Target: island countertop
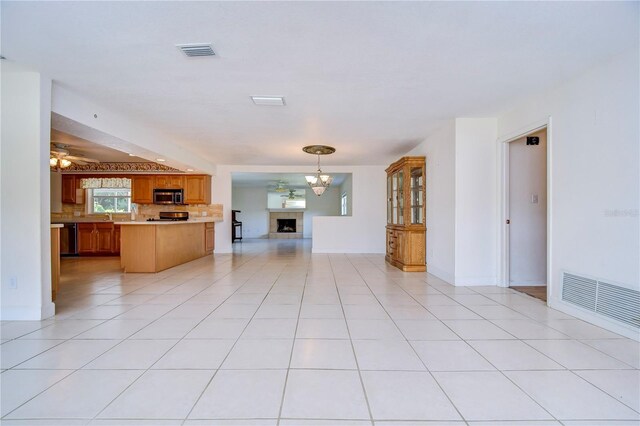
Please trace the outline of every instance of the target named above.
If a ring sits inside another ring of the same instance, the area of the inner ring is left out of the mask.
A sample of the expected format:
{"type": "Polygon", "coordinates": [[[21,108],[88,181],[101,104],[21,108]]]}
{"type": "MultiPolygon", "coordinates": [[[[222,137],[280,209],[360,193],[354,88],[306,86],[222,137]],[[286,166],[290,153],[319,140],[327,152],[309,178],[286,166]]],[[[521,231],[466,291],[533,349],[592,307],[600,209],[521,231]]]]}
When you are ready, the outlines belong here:
{"type": "Polygon", "coordinates": [[[194,219],[175,221],[162,221],[158,220],[150,221],[145,220],[137,221],[118,221],[113,223],[116,225],[176,225],[204,223],[220,222],[223,220],[220,218],[197,218],[199,219],[194,219]]]}
{"type": "Polygon", "coordinates": [[[118,222],[114,224],[120,225],[120,248],[121,266],[126,273],[154,273],[188,262],[213,253],[215,237],[215,221],[213,217],[208,220],[196,219],[185,221],[162,221],[118,222]]]}

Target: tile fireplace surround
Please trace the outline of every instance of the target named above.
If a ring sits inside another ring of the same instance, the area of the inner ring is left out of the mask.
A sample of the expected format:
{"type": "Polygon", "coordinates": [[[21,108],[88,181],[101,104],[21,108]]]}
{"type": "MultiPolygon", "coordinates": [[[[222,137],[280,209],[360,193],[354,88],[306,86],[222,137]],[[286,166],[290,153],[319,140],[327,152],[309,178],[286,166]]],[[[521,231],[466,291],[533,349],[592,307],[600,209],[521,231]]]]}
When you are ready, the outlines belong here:
{"type": "Polygon", "coordinates": [[[292,239],[303,238],[303,210],[299,210],[291,209],[287,211],[280,209],[273,209],[269,211],[269,239],[292,239]],[[278,227],[277,222],[278,219],[296,219],[296,232],[277,232],[278,227]]]}

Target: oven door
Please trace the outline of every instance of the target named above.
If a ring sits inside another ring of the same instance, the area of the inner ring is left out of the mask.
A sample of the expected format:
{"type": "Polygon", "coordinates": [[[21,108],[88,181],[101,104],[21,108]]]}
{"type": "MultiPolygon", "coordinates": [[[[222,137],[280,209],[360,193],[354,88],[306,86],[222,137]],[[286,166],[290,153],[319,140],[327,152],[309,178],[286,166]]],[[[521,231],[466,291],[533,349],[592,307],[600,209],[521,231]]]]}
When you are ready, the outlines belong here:
{"type": "Polygon", "coordinates": [[[154,191],[154,201],[153,199],[154,204],[174,204],[174,194],[173,192],[163,191],[154,191]]]}

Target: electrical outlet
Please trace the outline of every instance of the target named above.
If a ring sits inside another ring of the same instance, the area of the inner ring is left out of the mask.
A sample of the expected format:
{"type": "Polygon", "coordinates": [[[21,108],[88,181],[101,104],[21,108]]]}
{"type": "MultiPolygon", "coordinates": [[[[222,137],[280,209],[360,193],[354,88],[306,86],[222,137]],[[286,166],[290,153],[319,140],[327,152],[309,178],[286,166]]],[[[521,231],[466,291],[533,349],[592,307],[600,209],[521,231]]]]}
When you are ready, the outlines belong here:
{"type": "Polygon", "coordinates": [[[207,212],[205,211],[204,211],[200,214],[204,217],[208,216],[207,215],[207,212]]]}
{"type": "Polygon", "coordinates": [[[531,199],[531,203],[533,204],[537,204],[538,202],[538,194],[532,194],[531,199]]]}
{"type": "Polygon", "coordinates": [[[79,217],[81,216],[81,212],[79,211],[74,211],[74,215],[75,217],[79,217]]]}
{"type": "Polygon", "coordinates": [[[13,276],[14,277],[10,277],[9,284],[9,288],[12,289],[17,289],[18,286],[17,277],[13,276]]]}

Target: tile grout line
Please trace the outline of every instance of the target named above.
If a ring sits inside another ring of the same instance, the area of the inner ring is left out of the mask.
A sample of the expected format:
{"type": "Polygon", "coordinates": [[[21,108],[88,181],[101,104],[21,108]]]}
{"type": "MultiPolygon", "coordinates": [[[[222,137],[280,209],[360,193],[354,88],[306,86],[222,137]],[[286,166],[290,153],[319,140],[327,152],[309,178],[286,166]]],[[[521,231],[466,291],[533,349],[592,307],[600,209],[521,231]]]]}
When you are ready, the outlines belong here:
{"type": "MultiPolygon", "coordinates": [[[[389,314],[387,310],[372,290],[367,281],[362,275],[359,269],[354,265],[349,256],[346,257],[351,266],[358,274],[381,307],[383,309],[398,331],[402,336],[417,358],[425,368],[425,372],[429,374],[432,379],[457,413],[460,418],[466,423],[467,421],[449,395],[445,391],[421,358],[417,353],[415,349],[398,326],[395,321],[389,314]]],[[[401,288],[396,282],[392,279],[395,285],[401,288]]],[[[402,289],[402,290],[406,293],[406,290],[402,289]]]]}
{"type": "Polygon", "coordinates": [[[287,384],[288,384],[291,367],[292,360],[295,349],[297,337],[297,333],[300,321],[300,317],[306,291],[308,277],[309,275],[309,267],[311,263],[311,259],[306,262],[305,275],[301,299],[300,299],[298,311],[292,345],[289,357],[289,361],[285,376],[285,379],[278,413],[276,422],[276,426],[280,426],[286,393],[287,384]]]}
{"type": "MultiPolygon", "coordinates": [[[[79,371],[83,370],[84,367],[97,359],[111,350],[115,348],[121,344],[134,334],[141,330],[137,330],[127,337],[123,339],[76,339],[79,340],[120,340],[120,342],[93,358],[79,368],[75,369],[70,369],[75,371],[64,377],[66,378],[79,371]]],[[[35,398],[39,395],[45,392],[56,384],[63,380],[64,378],[35,395],[31,398],[9,412],[5,414],[6,415],[1,418],[5,418],[13,412],[35,398]]],[[[144,370],[142,374],[139,376],[128,386],[111,401],[95,416],[94,416],[92,420],[96,418],[99,414],[119,396],[134,383],[147,371],[154,365],[152,364],[148,369],[144,370]]],[[[150,325],[157,320],[157,319],[142,327],[144,328],[150,325]]],[[[61,344],[74,339],[73,337],[68,339],[61,343],[61,344]]],[[[166,351],[161,357],[174,347],[174,345],[166,351]]],[[[111,320],[107,320],[102,323],[95,326],[103,324],[111,320]]],[[[228,272],[225,276],[231,273],[232,271],[228,272]]],[[[143,371],[138,369],[132,369],[138,371],[143,371]]],[[[241,267],[244,263],[238,266],[241,267]]],[[[215,281],[214,282],[210,285],[214,285],[215,281]]],[[[194,297],[201,292],[198,292],[194,297]]],[[[240,286],[236,291],[239,290],[240,286]]],[[[102,306],[101,304],[97,306],[102,306]]],[[[89,331],[89,329],[84,331],[89,331]]],[[[83,332],[77,335],[84,333],[83,332]]],[[[217,307],[213,310],[217,309],[217,307]]],[[[205,289],[201,290],[204,291],[205,289]]],[[[43,354],[44,352],[40,353],[43,354]]]]}
{"type": "MultiPolygon", "coordinates": [[[[343,315],[346,328],[349,336],[349,340],[351,347],[361,385],[367,406],[368,411],[370,418],[371,424],[375,426],[375,422],[368,396],[364,382],[357,355],[355,349],[351,332],[342,300],[342,299],[335,275],[335,270],[333,264],[331,260],[331,254],[327,255],[334,283],[340,304],[343,315]]],[[[343,256],[347,256],[346,254],[343,256]]]]}
{"type": "MultiPolygon", "coordinates": [[[[212,376],[202,390],[200,394],[193,404],[183,420],[182,425],[186,422],[206,391],[212,383],[220,369],[229,356],[248,327],[258,311],[268,296],[270,291],[275,285],[287,266],[283,266],[278,275],[274,280],[269,289],[265,294],[262,300],[249,320],[221,362],[219,366],[215,371],[212,376]]],[[[238,288],[234,294],[239,290],[246,285],[249,280],[249,278],[243,285],[238,288]]],[[[255,276],[260,270],[257,270],[251,277],[255,276]]],[[[263,266],[268,265],[266,262],[263,266]]]]}

